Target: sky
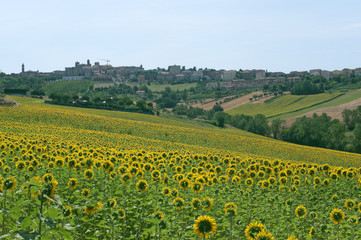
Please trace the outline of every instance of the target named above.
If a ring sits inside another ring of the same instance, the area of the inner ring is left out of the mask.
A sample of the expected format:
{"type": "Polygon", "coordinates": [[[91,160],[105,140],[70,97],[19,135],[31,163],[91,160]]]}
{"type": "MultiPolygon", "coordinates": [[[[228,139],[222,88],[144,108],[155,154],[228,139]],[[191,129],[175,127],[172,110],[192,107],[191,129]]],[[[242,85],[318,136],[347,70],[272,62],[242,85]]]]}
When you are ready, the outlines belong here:
{"type": "Polygon", "coordinates": [[[165,68],[170,65],[176,64],[190,68],[194,67],[232,70],[247,69],[264,69],[270,71],[282,71],[287,73],[294,70],[300,71],[318,68],[326,70],[361,67],[361,1],[357,0],[290,0],[147,0],[96,0],[60,0],[22,0],[10,1],[0,0],[0,71],[7,73],[19,73],[23,62],[27,70],[46,72],[56,70],[62,70],[78,61],[85,64],[88,58],[92,63],[106,64],[106,58],[112,66],[142,66],[146,69],[165,68]]]}

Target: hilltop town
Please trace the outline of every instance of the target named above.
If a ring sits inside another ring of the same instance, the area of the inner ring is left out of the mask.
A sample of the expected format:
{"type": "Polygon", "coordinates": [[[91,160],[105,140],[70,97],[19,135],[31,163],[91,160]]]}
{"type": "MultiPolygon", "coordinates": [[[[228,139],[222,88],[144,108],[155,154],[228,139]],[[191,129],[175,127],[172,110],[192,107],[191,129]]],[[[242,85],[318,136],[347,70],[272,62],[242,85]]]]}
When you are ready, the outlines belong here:
{"type": "Polygon", "coordinates": [[[337,77],[349,78],[352,76],[361,76],[361,68],[351,69],[347,68],[340,70],[331,71],[319,69],[312,69],[308,71],[292,71],[288,73],[280,72],[270,72],[261,69],[243,70],[219,70],[204,68],[197,69],[196,67],[187,69],[183,66],[179,65],[170,65],[167,69],[161,68],[150,70],[145,70],[142,65],[138,66],[124,66],[112,67],[107,60],[107,64],[102,65],[98,62],[91,64],[90,59],[85,63],[75,62],[74,66],[65,68],[64,70],[57,70],[50,72],[44,72],[25,70],[25,66],[23,63],[21,73],[13,73],[7,75],[13,77],[25,77],[29,78],[40,77],[54,77],[58,80],[75,80],[90,79],[96,82],[136,82],[140,84],[151,82],[157,82],[161,84],[176,84],[202,81],[206,83],[205,88],[222,88],[228,90],[234,90],[242,88],[254,88],[261,87],[265,85],[284,84],[291,84],[301,82],[304,77],[308,75],[313,76],[319,76],[328,80],[337,77]]]}

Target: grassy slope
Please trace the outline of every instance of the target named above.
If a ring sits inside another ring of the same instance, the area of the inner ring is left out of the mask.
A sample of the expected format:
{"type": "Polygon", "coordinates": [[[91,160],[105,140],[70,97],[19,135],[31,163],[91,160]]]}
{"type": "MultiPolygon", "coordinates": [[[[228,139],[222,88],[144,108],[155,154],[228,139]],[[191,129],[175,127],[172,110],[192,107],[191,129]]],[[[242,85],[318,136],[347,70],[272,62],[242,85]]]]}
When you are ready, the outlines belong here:
{"type": "Polygon", "coordinates": [[[270,118],[271,121],[274,118],[286,119],[288,118],[295,117],[308,112],[319,109],[329,107],[339,106],[339,105],[347,103],[359,98],[360,98],[361,94],[361,90],[359,89],[360,90],[355,90],[347,92],[339,97],[312,107],[301,110],[295,112],[282,114],[276,117],[270,118]]]}
{"type": "Polygon", "coordinates": [[[23,107],[8,109],[0,109],[2,117],[0,127],[3,131],[13,133],[40,134],[65,135],[67,139],[76,139],[101,144],[107,143],[116,148],[137,149],[141,148],[152,151],[164,151],[168,150],[187,151],[200,154],[215,153],[224,154],[228,152],[238,153],[243,157],[260,156],[270,158],[307,162],[328,163],[332,165],[353,166],[357,167],[361,166],[360,155],[336,151],[296,145],[275,140],[233,129],[215,129],[178,121],[140,114],[105,111],[92,109],[90,113],[85,109],[47,105],[43,104],[39,101],[17,99],[16,99],[23,107]]]}
{"type": "Polygon", "coordinates": [[[90,89],[88,88],[94,84],[91,80],[74,80],[72,81],[57,81],[51,82],[45,85],[45,91],[47,95],[51,94],[52,93],[58,93],[72,95],[80,93],[84,93],[90,89]]]}
{"type": "Polygon", "coordinates": [[[268,102],[269,103],[245,104],[226,112],[232,115],[238,114],[253,115],[259,114],[257,113],[263,114],[267,117],[271,117],[299,110],[308,108],[331,100],[332,99],[340,97],[342,93],[324,93],[326,94],[308,95],[285,95],[277,97],[268,102]]]}
{"type": "Polygon", "coordinates": [[[175,91],[177,90],[181,91],[185,89],[190,89],[192,87],[196,87],[197,83],[191,83],[177,84],[173,85],[169,84],[163,84],[161,85],[159,84],[154,83],[149,86],[147,84],[147,87],[153,91],[157,92],[161,92],[161,91],[165,90],[166,87],[170,87],[171,89],[175,91]]]}

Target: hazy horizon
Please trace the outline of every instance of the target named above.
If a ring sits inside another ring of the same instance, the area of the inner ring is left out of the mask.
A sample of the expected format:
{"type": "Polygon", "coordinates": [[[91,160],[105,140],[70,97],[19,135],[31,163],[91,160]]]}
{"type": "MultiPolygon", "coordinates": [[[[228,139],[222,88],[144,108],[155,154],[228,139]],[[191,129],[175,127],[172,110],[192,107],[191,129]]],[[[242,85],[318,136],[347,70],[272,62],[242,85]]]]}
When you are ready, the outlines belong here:
{"type": "Polygon", "coordinates": [[[175,64],[190,68],[194,66],[198,68],[231,69],[264,69],[273,72],[277,71],[288,72],[295,70],[300,71],[318,68],[332,71],[347,68],[361,67],[361,17],[358,12],[361,6],[361,2],[346,0],[341,4],[337,1],[309,1],[264,0],[246,1],[229,0],[221,1],[208,0],[190,1],[151,1],[141,0],[122,2],[114,0],[102,1],[46,1],[42,0],[30,1],[21,0],[14,2],[2,2],[0,41],[0,71],[7,73],[19,73],[23,62],[27,70],[46,72],[56,70],[62,70],[66,67],[73,66],[76,60],[84,64],[88,58],[92,62],[107,63],[100,59],[109,59],[112,66],[138,66],[142,64],[145,69],[167,68],[167,66],[175,64]]]}

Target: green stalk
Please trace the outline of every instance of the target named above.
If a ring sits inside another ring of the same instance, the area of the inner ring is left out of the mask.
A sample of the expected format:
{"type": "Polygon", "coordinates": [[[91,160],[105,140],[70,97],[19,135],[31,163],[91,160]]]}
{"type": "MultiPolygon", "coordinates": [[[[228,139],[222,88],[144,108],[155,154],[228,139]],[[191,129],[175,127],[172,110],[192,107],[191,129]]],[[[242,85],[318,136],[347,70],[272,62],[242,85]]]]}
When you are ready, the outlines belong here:
{"type": "Polygon", "coordinates": [[[6,204],[7,190],[4,190],[4,196],[3,211],[4,209],[3,215],[2,230],[3,236],[5,233],[5,220],[6,216],[5,218],[6,213],[5,210],[6,204]]]}

